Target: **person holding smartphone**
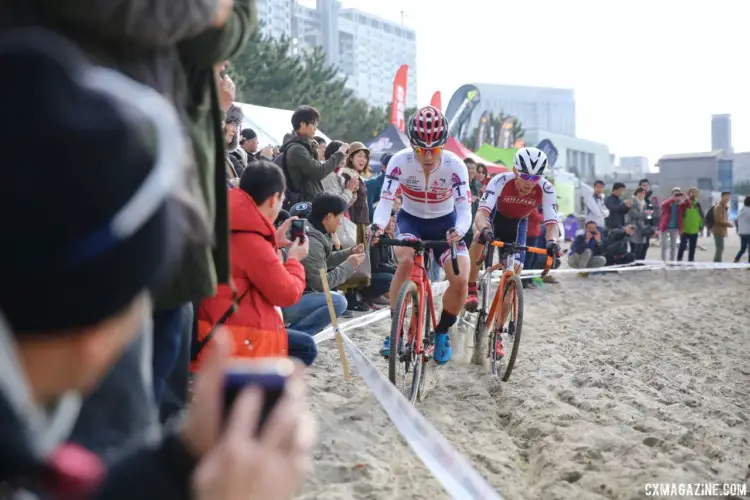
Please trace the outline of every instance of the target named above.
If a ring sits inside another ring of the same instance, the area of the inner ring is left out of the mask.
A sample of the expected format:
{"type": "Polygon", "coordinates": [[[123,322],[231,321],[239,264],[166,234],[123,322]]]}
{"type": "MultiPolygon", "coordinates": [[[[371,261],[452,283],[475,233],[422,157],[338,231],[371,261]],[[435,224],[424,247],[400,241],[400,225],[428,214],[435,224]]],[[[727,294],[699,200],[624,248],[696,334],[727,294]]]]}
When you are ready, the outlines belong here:
{"type": "Polygon", "coordinates": [[[582,269],[602,267],[606,265],[606,259],[604,253],[603,236],[596,220],[588,219],[585,225],[585,233],[577,236],[572,245],[568,259],[568,263],[571,268],[582,269]]]}

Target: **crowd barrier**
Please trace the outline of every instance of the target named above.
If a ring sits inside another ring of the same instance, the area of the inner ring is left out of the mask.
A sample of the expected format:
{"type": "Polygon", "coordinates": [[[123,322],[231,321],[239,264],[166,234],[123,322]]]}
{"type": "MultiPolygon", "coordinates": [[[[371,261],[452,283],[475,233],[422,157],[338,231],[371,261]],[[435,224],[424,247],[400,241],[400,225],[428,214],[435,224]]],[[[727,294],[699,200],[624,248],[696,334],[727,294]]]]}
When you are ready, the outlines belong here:
{"type": "MultiPolygon", "coordinates": [[[[387,308],[366,314],[339,325],[339,329],[346,349],[363,380],[415,454],[435,476],[453,498],[470,500],[475,499],[500,500],[500,496],[464,457],[425,418],[400,392],[356,345],[346,333],[390,317],[390,312],[387,308]]],[[[614,273],[660,270],[750,269],[750,264],[691,262],[668,262],[646,260],[628,264],[589,269],[553,269],[549,274],[598,273],[614,273]]],[[[334,327],[329,327],[314,336],[316,344],[335,338],[334,327]]],[[[441,295],[447,288],[447,281],[433,283],[433,295],[441,295]]],[[[521,278],[532,278],[541,274],[541,270],[523,270],[521,278]]],[[[492,281],[499,279],[500,273],[496,273],[492,281]]]]}

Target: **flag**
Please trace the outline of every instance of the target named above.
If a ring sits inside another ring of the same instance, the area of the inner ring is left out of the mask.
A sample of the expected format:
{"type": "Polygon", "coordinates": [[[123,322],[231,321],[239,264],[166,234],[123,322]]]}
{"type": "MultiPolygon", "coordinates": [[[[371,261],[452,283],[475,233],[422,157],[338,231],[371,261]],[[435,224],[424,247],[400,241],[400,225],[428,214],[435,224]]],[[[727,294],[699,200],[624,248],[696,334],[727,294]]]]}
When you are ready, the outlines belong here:
{"type": "Polygon", "coordinates": [[[433,95],[430,102],[431,106],[432,106],[442,111],[441,95],[441,91],[436,91],[433,95]]]}
{"type": "Polygon", "coordinates": [[[393,93],[391,115],[391,124],[395,125],[400,131],[405,132],[405,120],[404,116],[406,108],[407,80],[408,65],[404,64],[398,70],[395,75],[393,85],[393,93]]]}

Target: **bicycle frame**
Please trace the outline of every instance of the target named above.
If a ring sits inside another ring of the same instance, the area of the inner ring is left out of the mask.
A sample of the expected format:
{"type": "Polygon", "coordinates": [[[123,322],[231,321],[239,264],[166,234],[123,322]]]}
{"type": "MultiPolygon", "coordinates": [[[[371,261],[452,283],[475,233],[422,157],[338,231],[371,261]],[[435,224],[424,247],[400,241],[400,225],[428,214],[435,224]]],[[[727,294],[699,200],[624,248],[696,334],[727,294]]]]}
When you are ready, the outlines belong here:
{"type": "MultiPolygon", "coordinates": [[[[414,264],[412,270],[411,279],[417,285],[418,291],[418,295],[419,311],[423,312],[425,307],[429,307],[430,319],[433,325],[437,325],[433,301],[433,295],[425,264],[425,249],[415,249],[414,264]]],[[[417,317],[416,332],[409,332],[416,337],[417,355],[421,355],[425,353],[423,339],[426,326],[425,323],[425,315],[421,313],[417,317]]],[[[414,324],[410,322],[410,330],[414,329],[414,324]]]]}

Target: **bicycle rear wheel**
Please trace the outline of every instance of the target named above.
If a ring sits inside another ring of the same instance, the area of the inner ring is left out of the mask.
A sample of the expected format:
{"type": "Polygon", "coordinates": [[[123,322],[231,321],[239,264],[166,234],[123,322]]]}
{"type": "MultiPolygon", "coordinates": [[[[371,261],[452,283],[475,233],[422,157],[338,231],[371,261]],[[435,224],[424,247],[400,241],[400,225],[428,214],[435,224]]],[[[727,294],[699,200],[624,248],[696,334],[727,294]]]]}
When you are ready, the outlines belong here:
{"type": "Polygon", "coordinates": [[[499,311],[494,323],[489,349],[493,374],[497,374],[504,382],[508,381],[513,369],[517,356],[520,344],[523,324],[523,290],[520,277],[514,275],[506,280],[502,292],[503,304],[508,302],[509,312],[504,311],[505,318],[501,317],[499,311]],[[500,340],[506,350],[505,356],[498,359],[496,345],[500,340]]]}
{"type": "Polygon", "coordinates": [[[420,386],[420,382],[422,375],[423,356],[417,354],[418,350],[417,339],[420,311],[417,285],[411,280],[405,282],[400,289],[395,310],[397,314],[393,316],[390,340],[389,367],[389,379],[409,400],[412,404],[416,401],[420,386]],[[411,312],[408,311],[411,305],[411,312]]]}

